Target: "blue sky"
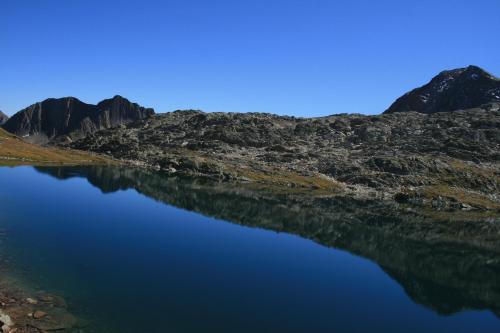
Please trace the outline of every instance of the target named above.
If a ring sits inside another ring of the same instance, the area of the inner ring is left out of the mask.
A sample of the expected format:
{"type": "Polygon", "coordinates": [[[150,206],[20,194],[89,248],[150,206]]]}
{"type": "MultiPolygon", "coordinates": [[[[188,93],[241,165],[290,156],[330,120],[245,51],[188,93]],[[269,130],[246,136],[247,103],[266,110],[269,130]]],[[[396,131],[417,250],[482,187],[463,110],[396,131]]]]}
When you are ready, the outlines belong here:
{"type": "Polygon", "coordinates": [[[106,1],[84,0],[17,0],[0,2],[0,110],[11,114],[37,101],[50,97],[74,96],[91,103],[119,94],[159,112],[188,108],[202,109],[206,111],[267,112],[300,116],[317,116],[346,112],[374,114],[382,112],[399,96],[408,90],[425,83],[439,71],[475,64],[500,77],[500,0],[423,0],[417,1],[389,0],[367,1],[227,0],[106,1]]]}

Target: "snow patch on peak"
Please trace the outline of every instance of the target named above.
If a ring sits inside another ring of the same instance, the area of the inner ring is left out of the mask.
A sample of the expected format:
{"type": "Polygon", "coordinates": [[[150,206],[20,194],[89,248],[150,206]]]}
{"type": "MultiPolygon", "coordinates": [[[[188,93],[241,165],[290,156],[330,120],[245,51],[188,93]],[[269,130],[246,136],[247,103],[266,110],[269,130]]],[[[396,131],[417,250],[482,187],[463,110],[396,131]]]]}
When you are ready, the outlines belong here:
{"type": "Polygon", "coordinates": [[[435,86],[437,91],[440,93],[449,88],[450,81],[454,80],[454,77],[452,76],[448,76],[437,82],[437,85],[435,86]]]}
{"type": "Polygon", "coordinates": [[[494,98],[500,100],[500,88],[495,88],[497,89],[493,89],[489,91],[488,90],[489,95],[494,98]]]}
{"type": "Polygon", "coordinates": [[[420,98],[423,103],[427,103],[429,99],[430,95],[429,93],[425,93],[427,94],[420,95],[420,98]]]}

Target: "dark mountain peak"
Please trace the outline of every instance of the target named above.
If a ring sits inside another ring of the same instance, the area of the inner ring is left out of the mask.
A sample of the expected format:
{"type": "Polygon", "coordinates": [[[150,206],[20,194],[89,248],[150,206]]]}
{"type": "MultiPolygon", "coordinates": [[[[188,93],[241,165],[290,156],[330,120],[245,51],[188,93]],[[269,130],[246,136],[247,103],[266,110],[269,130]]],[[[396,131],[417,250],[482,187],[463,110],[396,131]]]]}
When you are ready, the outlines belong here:
{"type": "Polygon", "coordinates": [[[482,77],[493,80],[497,80],[498,81],[499,79],[493,75],[483,69],[479,67],[474,65],[471,65],[466,68],[465,69],[464,73],[472,75],[473,80],[478,78],[474,78],[474,74],[479,75],[477,76],[482,77]]]}
{"type": "Polygon", "coordinates": [[[72,101],[81,102],[78,98],[71,96],[64,96],[66,97],[52,98],[54,97],[48,98],[38,103],[46,103],[55,102],[72,101]]]}
{"type": "Polygon", "coordinates": [[[110,120],[113,122],[124,123],[120,120],[123,119],[134,118],[134,115],[140,115],[139,119],[143,119],[152,116],[154,113],[154,109],[150,108],[145,108],[141,106],[136,103],[131,102],[127,99],[119,95],[116,95],[112,98],[103,100],[97,104],[97,107],[100,112],[111,113],[105,116],[108,117],[115,118],[110,120]]]}
{"type": "Polygon", "coordinates": [[[110,107],[118,108],[124,106],[128,107],[131,106],[138,108],[139,106],[138,104],[130,102],[129,100],[119,95],[115,95],[114,97],[100,101],[97,105],[98,108],[102,110],[103,109],[112,108],[110,107]]]}
{"type": "Polygon", "coordinates": [[[472,80],[474,81],[485,80],[489,80],[498,81],[499,79],[477,66],[471,65],[464,68],[460,68],[451,70],[447,70],[443,71],[430,81],[433,82],[444,80],[448,80],[453,81],[451,80],[468,81],[472,80]]]}
{"type": "Polygon", "coordinates": [[[32,107],[39,104],[45,105],[49,105],[53,106],[58,107],[65,105],[91,105],[86,103],[85,103],[78,99],[78,98],[70,96],[66,96],[68,97],[52,98],[48,98],[40,102],[33,104],[27,108],[32,107]]]}
{"type": "Polygon", "coordinates": [[[385,113],[414,111],[424,113],[446,112],[474,108],[489,103],[500,103],[500,80],[494,76],[477,66],[472,65],[467,67],[443,71],[436,76],[427,84],[411,91],[396,100],[385,113]]]}
{"type": "Polygon", "coordinates": [[[105,99],[98,103],[98,105],[100,104],[107,103],[118,102],[122,102],[131,103],[130,101],[122,96],[118,95],[116,95],[111,98],[105,99]]]}
{"type": "Polygon", "coordinates": [[[146,118],[154,114],[154,110],[150,108],[145,108],[118,95],[110,99],[106,99],[95,105],[85,103],[74,97],[50,98],[32,105],[18,112],[3,125],[3,129],[20,136],[29,137],[31,141],[45,142],[64,137],[64,139],[72,139],[85,136],[98,130],[113,127],[130,122],[146,118]]]}

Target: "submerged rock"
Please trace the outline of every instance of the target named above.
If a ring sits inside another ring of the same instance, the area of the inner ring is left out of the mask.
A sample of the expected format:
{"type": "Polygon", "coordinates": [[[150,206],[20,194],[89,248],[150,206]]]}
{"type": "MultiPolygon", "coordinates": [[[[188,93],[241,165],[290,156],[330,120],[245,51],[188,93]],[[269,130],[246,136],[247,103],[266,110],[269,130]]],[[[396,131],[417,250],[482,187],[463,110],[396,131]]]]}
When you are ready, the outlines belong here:
{"type": "Polygon", "coordinates": [[[26,296],[26,291],[17,287],[14,281],[4,282],[0,282],[0,298],[1,302],[0,315],[0,322],[3,332],[31,332],[33,333],[69,329],[78,325],[79,321],[66,308],[66,304],[62,298],[58,296],[44,293],[39,294],[36,298],[32,296],[26,296]],[[46,296],[50,295],[50,303],[46,296]]]}
{"type": "Polygon", "coordinates": [[[40,319],[46,316],[47,314],[46,312],[39,310],[38,310],[33,313],[33,317],[36,319],[40,319]]]}

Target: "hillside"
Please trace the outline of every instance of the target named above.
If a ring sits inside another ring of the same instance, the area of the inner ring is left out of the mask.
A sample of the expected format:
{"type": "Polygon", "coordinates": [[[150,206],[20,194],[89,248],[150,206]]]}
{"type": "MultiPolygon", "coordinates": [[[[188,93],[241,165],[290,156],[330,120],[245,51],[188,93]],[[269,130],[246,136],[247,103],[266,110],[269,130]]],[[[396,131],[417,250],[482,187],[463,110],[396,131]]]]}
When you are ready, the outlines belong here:
{"type": "Polygon", "coordinates": [[[500,155],[500,112],[476,108],[464,111],[435,113],[430,115],[413,112],[388,114],[377,116],[341,115],[318,118],[298,118],[261,114],[205,113],[198,111],[181,111],[164,114],[118,128],[98,132],[72,144],[73,148],[106,154],[115,158],[174,174],[201,175],[219,179],[265,183],[288,187],[301,187],[320,188],[331,191],[341,188],[355,192],[383,197],[404,193],[405,200],[426,201],[442,207],[457,206],[499,207],[500,155]]]}
{"type": "Polygon", "coordinates": [[[30,164],[43,165],[62,164],[66,165],[99,164],[110,163],[109,159],[89,153],[66,149],[39,146],[34,144],[28,143],[16,136],[7,132],[0,128],[0,165],[21,165],[30,164]]]}

